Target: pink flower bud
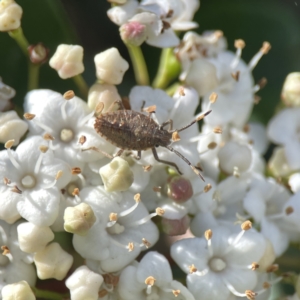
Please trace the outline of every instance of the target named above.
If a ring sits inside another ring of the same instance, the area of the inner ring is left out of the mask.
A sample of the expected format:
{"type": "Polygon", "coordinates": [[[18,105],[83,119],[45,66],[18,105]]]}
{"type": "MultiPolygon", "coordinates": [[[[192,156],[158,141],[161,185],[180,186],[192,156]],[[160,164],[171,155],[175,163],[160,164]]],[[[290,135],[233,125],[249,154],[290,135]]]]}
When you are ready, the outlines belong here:
{"type": "Polygon", "coordinates": [[[168,197],[178,203],[182,203],[186,201],[192,197],[193,195],[193,189],[191,184],[189,180],[181,176],[171,176],[173,177],[169,177],[167,185],[167,193],[168,197]]]}
{"type": "Polygon", "coordinates": [[[120,33],[122,40],[126,43],[136,46],[140,46],[146,39],[147,38],[146,33],[146,26],[136,21],[131,21],[133,22],[128,22],[124,24],[120,27],[120,33]]]}

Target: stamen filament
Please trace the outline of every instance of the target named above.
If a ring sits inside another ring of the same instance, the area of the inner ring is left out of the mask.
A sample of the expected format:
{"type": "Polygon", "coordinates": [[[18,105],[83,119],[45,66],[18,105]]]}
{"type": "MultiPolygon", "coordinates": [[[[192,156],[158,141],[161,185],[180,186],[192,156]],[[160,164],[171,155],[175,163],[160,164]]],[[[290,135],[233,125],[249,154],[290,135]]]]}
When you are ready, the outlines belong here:
{"type": "Polygon", "coordinates": [[[93,117],[95,113],[95,111],[93,111],[81,119],[81,121],[79,123],[79,127],[81,127],[85,124],[92,118],[93,118],[93,117]]]}
{"type": "Polygon", "coordinates": [[[34,169],[34,173],[36,176],[39,172],[43,156],[43,154],[41,151],[40,154],[36,162],[36,164],[34,169]]]}
{"type": "Polygon", "coordinates": [[[120,215],[117,216],[122,217],[123,217],[128,215],[136,209],[139,203],[140,202],[136,202],[133,206],[124,211],[118,214],[120,215]]]}
{"type": "Polygon", "coordinates": [[[10,160],[12,164],[17,170],[21,170],[21,166],[20,165],[14,157],[10,148],[7,148],[7,153],[10,160]]]}
{"type": "Polygon", "coordinates": [[[46,125],[35,119],[33,119],[33,122],[35,122],[35,124],[45,131],[48,132],[53,132],[51,128],[46,125]]]}
{"type": "Polygon", "coordinates": [[[67,121],[67,119],[66,106],[68,102],[67,100],[65,101],[64,102],[61,107],[61,111],[62,119],[65,121],[67,121]]]}
{"type": "Polygon", "coordinates": [[[127,227],[133,227],[138,226],[144,224],[150,220],[154,217],[158,215],[157,213],[152,213],[143,218],[137,221],[131,223],[126,226],[127,227]]]}

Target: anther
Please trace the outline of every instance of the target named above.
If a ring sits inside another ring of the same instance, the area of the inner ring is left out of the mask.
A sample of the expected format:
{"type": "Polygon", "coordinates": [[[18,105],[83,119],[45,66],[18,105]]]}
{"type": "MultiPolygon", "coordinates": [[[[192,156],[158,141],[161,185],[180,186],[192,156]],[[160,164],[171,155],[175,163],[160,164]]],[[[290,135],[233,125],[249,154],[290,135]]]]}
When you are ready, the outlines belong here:
{"type": "Polygon", "coordinates": [[[244,222],[241,224],[241,229],[244,231],[246,231],[252,228],[252,222],[248,220],[244,222]]]}
{"type": "Polygon", "coordinates": [[[172,294],[173,293],[175,297],[178,297],[181,292],[180,290],[172,290],[172,294]]]}
{"type": "Polygon", "coordinates": [[[79,141],[78,139],[79,144],[83,145],[86,141],[86,137],[82,135],[79,139],[79,141]]]}
{"type": "Polygon", "coordinates": [[[267,54],[270,50],[271,48],[271,44],[269,42],[265,41],[263,44],[261,49],[260,50],[263,54],[267,54]]]}
{"type": "Polygon", "coordinates": [[[180,136],[176,130],[174,133],[173,131],[172,138],[172,139],[174,142],[179,141],[180,141],[180,136]]]}
{"type": "Polygon", "coordinates": [[[271,286],[272,285],[268,282],[264,282],[263,285],[263,289],[269,289],[271,286]]]}
{"type": "Polygon", "coordinates": [[[191,274],[197,272],[197,269],[194,265],[193,263],[191,266],[188,266],[189,270],[190,275],[191,274]]]}
{"type": "Polygon", "coordinates": [[[43,139],[47,141],[53,141],[55,139],[51,134],[47,133],[46,132],[43,136],[43,139]]]}
{"type": "Polygon", "coordinates": [[[216,148],[217,147],[217,143],[216,142],[212,142],[208,144],[207,147],[209,150],[212,150],[216,148]]]}
{"type": "Polygon", "coordinates": [[[60,178],[62,177],[63,173],[61,170],[59,170],[56,175],[55,178],[56,181],[60,178]]]}
{"type": "Polygon", "coordinates": [[[240,39],[238,39],[234,41],[234,47],[238,49],[242,49],[244,48],[246,44],[245,44],[244,40],[240,39]]]}
{"type": "Polygon", "coordinates": [[[155,113],[156,109],[156,105],[152,105],[152,106],[147,107],[142,110],[149,113],[155,113]]]}
{"type": "Polygon", "coordinates": [[[39,149],[42,153],[46,153],[48,150],[50,148],[44,145],[40,145],[39,148],[39,149]]]}
{"type": "Polygon", "coordinates": [[[73,90],[68,90],[70,91],[65,92],[63,96],[64,99],[66,100],[70,100],[75,97],[75,94],[73,90]]]}
{"type": "Polygon", "coordinates": [[[137,202],[135,203],[139,203],[141,201],[141,197],[139,193],[138,193],[134,195],[134,200],[137,202]]]}
{"type": "Polygon", "coordinates": [[[153,276],[150,276],[146,278],[145,283],[145,284],[149,286],[153,286],[154,285],[156,280],[153,276]]]}
{"type": "Polygon", "coordinates": [[[252,300],[254,300],[256,295],[258,295],[256,293],[250,290],[246,290],[245,293],[245,294],[247,298],[247,299],[252,300]]]}
{"type": "Polygon", "coordinates": [[[22,194],[22,191],[18,188],[17,184],[16,186],[15,184],[11,190],[13,192],[18,194],[22,194]]]}
{"type": "Polygon", "coordinates": [[[144,172],[148,172],[152,169],[152,165],[145,165],[147,166],[143,166],[143,168],[144,172]]]}
{"type": "Polygon", "coordinates": [[[271,48],[271,46],[269,42],[264,42],[261,48],[258,53],[254,55],[254,56],[251,60],[248,65],[251,71],[252,70],[253,70],[263,55],[267,54],[271,48]]]}
{"type": "Polygon", "coordinates": [[[165,210],[159,207],[157,209],[156,207],[156,211],[155,209],[157,215],[159,216],[163,216],[165,212],[165,210]]]}
{"type": "Polygon", "coordinates": [[[178,90],[179,95],[181,96],[185,96],[184,87],[180,86],[178,90]]]}
{"type": "Polygon", "coordinates": [[[211,184],[208,183],[204,188],[203,190],[205,194],[206,193],[211,190],[212,187],[211,184]]]}
{"type": "Polygon", "coordinates": [[[240,177],[240,173],[238,167],[234,167],[233,170],[233,176],[237,178],[239,178],[240,177]]]}
{"type": "Polygon", "coordinates": [[[204,235],[206,240],[211,240],[213,233],[211,229],[209,229],[205,231],[204,235]]]}
{"type": "Polygon", "coordinates": [[[142,238],[142,244],[148,249],[151,245],[151,243],[147,240],[144,238],[142,238]]]}
{"type": "Polygon", "coordinates": [[[6,149],[10,149],[13,145],[15,141],[13,138],[12,140],[8,140],[5,144],[4,146],[6,149]]]}
{"type": "Polygon", "coordinates": [[[4,184],[7,185],[11,184],[11,180],[5,177],[3,179],[4,184]]]}
{"type": "Polygon", "coordinates": [[[279,267],[278,264],[274,264],[270,266],[266,269],[267,274],[268,273],[273,273],[277,271],[278,271],[279,267]]]}
{"type": "Polygon", "coordinates": [[[231,73],[232,78],[237,82],[239,81],[240,75],[240,71],[236,71],[236,72],[231,73]]]}
{"type": "Polygon", "coordinates": [[[251,270],[255,271],[256,270],[259,268],[259,264],[255,262],[254,261],[251,265],[251,270]]]}
{"type": "Polygon", "coordinates": [[[2,252],[3,250],[2,255],[6,255],[5,256],[9,254],[10,254],[10,250],[6,245],[4,245],[2,246],[1,247],[2,252]]]}
{"type": "Polygon", "coordinates": [[[74,167],[73,169],[72,167],[71,173],[72,175],[76,175],[81,174],[81,169],[78,167],[74,167]]]}
{"type": "Polygon", "coordinates": [[[73,196],[79,196],[79,191],[80,193],[79,188],[74,188],[73,192],[72,193],[73,196]]]}
{"type": "Polygon", "coordinates": [[[26,120],[30,120],[34,119],[36,115],[34,114],[28,113],[24,113],[24,115],[23,115],[26,120]]]}
{"type": "Polygon", "coordinates": [[[134,244],[131,242],[127,244],[129,245],[127,246],[128,252],[132,252],[134,249],[134,244]]]}
{"type": "Polygon", "coordinates": [[[214,128],[213,131],[215,134],[221,134],[222,132],[222,128],[218,126],[214,128]]]}
{"type": "Polygon", "coordinates": [[[109,218],[110,222],[116,222],[118,219],[118,214],[116,213],[110,213],[109,218]]]}
{"type": "Polygon", "coordinates": [[[160,186],[156,186],[158,187],[154,186],[153,189],[154,192],[161,193],[162,187],[160,186]]]}
{"type": "Polygon", "coordinates": [[[286,208],[285,211],[286,215],[289,215],[293,213],[294,211],[293,207],[290,206],[286,208]]]}

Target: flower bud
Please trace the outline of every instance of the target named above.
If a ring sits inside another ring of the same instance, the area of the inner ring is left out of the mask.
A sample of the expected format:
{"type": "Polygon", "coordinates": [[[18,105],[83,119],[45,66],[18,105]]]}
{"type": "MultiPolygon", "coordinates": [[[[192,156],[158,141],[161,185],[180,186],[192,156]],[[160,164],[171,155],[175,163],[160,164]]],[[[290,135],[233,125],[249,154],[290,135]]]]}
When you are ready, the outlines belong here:
{"type": "Polygon", "coordinates": [[[193,195],[193,189],[190,181],[187,179],[181,176],[172,176],[168,178],[168,182],[166,186],[167,190],[167,193],[168,197],[178,203],[182,203],[190,199],[193,195]]]}
{"type": "Polygon", "coordinates": [[[28,253],[32,253],[37,252],[43,250],[48,243],[54,239],[54,235],[50,228],[48,227],[40,227],[33,224],[29,222],[25,222],[20,224],[19,224],[17,228],[19,245],[21,250],[28,253]]]}
{"type": "Polygon", "coordinates": [[[183,218],[179,219],[170,219],[162,218],[161,222],[162,226],[162,231],[171,236],[181,235],[186,233],[187,229],[188,229],[190,224],[190,220],[189,216],[185,215],[183,218]]]}
{"type": "Polygon", "coordinates": [[[83,58],[83,48],[78,45],[70,45],[62,44],[58,46],[56,51],[49,61],[49,65],[58,72],[58,74],[62,79],[66,79],[80,74],[84,71],[83,58]]]}
{"type": "Polygon", "coordinates": [[[281,97],[283,102],[288,106],[300,106],[300,72],[289,73],[285,80],[282,90],[281,97]]]}
{"type": "Polygon", "coordinates": [[[14,299],[23,300],[35,300],[36,298],[33,292],[27,282],[23,280],[16,283],[10,284],[5,285],[2,289],[2,300],[16,300],[14,299]]]}
{"type": "Polygon", "coordinates": [[[257,269],[261,272],[265,272],[270,265],[272,265],[276,258],[276,257],[272,243],[267,239],[266,240],[266,245],[264,253],[259,262],[258,261],[259,269],[257,269]]]}
{"type": "Polygon", "coordinates": [[[48,58],[49,50],[49,49],[44,46],[43,43],[39,43],[35,45],[31,45],[28,47],[29,57],[31,62],[35,64],[42,64],[46,62],[48,58]]]}
{"type": "Polygon", "coordinates": [[[23,11],[21,7],[13,0],[1,0],[0,3],[0,31],[9,31],[14,30],[20,27],[21,23],[21,19],[23,11]]]}
{"type": "Polygon", "coordinates": [[[129,67],[128,62],[122,58],[117,48],[111,48],[107,50],[96,55],[94,59],[96,67],[96,75],[98,79],[103,81],[109,84],[119,84],[122,82],[123,76],[126,71],[129,67]]]}
{"type": "Polygon", "coordinates": [[[244,145],[233,141],[229,141],[231,142],[226,143],[224,147],[220,149],[218,155],[220,167],[221,170],[228,174],[232,174],[235,168],[236,169],[237,168],[239,172],[244,172],[250,168],[252,160],[252,154],[250,149],[248,145],[244,145]]]}
{"type": "Polygon", "coordinates": [[[58,243],[52,243],[45,248],[45,249],[40,251],[35,254],[34,259],[35,264],[37,269],[37,274],[40,279],[45,279],[54,278],[58,280],[62,280],[64,278],[71,267],[73,262],[73,257],[62,249],[58,243]]]}
{"type": "Polygon", "coordinates": [[[75,270],[73,274],[66,280],[66,285],[70,290],[72,300],[78,300],[93,299],[98,300],[98,292],[100,287],[103,282],[103,277],[99,274],[93,272],[86,266],[81,266],[75,270]]]}
{"type": "Polygon", "coordinates": [[[129,189],[129,188],[132,184],[134,180],[133,172],[132,171],[127,161],[123,159],[120,157],[115,157],[110,163],[100,168],[100,175],[104,184],[105,188],[108,192],[117,191],[125,191],[129,189]]]}
{"type": "MultiPolygon", "coordinates": [[[[104,104],[104,109],[103,107],[102,113],[105,113],[115,101],[121,101],[121,98],[115,86],[110,84],[104,84],[96,83],[89,88],[88,99],[88,105],[91,109],[95,109],[97,105],[101,102],[104,104]]],[[[117,110],[118,106],[117,104],[110,110],[117,110]]]]}
{"type": "Polygon", "coordinates": [[[206,93],[210,92],[214,89],[215,89],[218,83],[217,75],[215,66],[209,62],[205,59],[200,58],[193,61],[192,62],[190,67],[187,73],[185,78],[185,82],[189,85],[195,88],[200,96],[204,96],[206,93]]]}
{"type": "Polygon", "coordinates": [[[14,146],[18,144],[21,137],[24,135],[28,128],[28,124],[25,121],[21,120],[15,111],[9,111],[7,112],[0,112],[0,143],[4,143],[9,140],[14,140],[14,146]]]}
{"type": "Polygon", "coordinates": [[[0,78],[0,111],[2,111],[8,107],[9,105],[8,101],[15,96],[16,93],[14,89],[3,83],[1,77],[0,78]]]}
{"type": "Polygon", "coordinates": [[[85,203],[82,203],[74,207],[68,207],[65,209],[64,218],[64,227],[65,231],[69,232],[83,236],[87,234],[88,230],[92,227],[96,220],[96,218],[92,209],[91,206],[85,203]]]}
{"type": "Polygon", "coordinates": [[[285,153],[284,147],[276,147],[273,151],[273,153],[270,159],[269,160],[268,165],[269,169],[273,175],[273,176],[278,177],[286,176],[292,173],[293,170],[291,168],[288,163],[286,158],[285,153]]]}
{"type": "Polygon", "coordinates": [[[120,30],[120,34],[122,39],[125,43],[130,44],[135,46],[139,46],[146,40],[147,36],[146,25],[140,23],[135,21],[129,21],[121,26],[119,30],[120,30]]]}

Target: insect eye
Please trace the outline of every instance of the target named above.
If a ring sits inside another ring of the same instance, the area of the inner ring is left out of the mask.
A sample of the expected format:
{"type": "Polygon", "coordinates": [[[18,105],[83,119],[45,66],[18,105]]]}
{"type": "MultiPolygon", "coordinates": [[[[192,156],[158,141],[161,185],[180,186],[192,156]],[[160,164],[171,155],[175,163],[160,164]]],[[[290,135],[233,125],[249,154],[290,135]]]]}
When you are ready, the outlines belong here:
{"type": "Polygon", "coordinates": [[[158,143],[157,145],[156,143],[155,147],[159,147],[158,143]]]}

